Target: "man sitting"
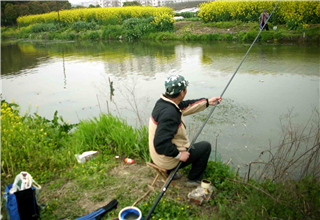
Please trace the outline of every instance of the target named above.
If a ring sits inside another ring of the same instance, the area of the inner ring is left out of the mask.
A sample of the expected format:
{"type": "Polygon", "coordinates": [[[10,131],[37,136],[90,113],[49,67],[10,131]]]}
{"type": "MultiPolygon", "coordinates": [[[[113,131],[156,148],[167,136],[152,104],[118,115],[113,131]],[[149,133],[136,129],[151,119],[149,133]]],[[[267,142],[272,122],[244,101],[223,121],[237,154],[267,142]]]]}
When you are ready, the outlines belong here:
{"type": "MultiPolygon", "coordinates": [[[[201,111],[205,109],[210,105],[215,105],[217,101],[220,103],[222,99],[219,97],[213,97],[210,99],[203,98],[194,100],[189,100],[183,101],[187,93],[187,87],[189,83],[180,75],[175,75],[169,77],[165,82],[165,92],[156,103],[149,121],[149,149],[152,160],[156,165],[169,171],[172,171],[178,164],[180,160],[182,163],[180,169],[192,164],[192,167],[185,185],[189,187],[200,185],[211,151],[211,147],[210,143],[204,141],[197,143],[196,142],[189,152],[187,151],[190,146],[185,124],[184,117],[185,116],[201,111]]],[[[178,178],[177,174],[174,178],[178,178]]]]}

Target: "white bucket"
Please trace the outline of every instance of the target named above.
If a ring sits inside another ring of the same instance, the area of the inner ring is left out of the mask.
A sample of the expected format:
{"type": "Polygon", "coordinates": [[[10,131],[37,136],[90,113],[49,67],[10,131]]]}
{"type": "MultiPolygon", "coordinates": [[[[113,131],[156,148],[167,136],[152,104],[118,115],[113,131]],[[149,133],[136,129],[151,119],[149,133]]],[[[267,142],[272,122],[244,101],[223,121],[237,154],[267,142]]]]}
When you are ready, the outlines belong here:
{"type": "Polygon", "coordinates": [[[205,179],[201,181],[201,187],[205,189],[209,189],[211,185],[211,181],[205,179]]]}
{"type": "MultiPolygon", "coordinates": [[[[130,216],[134,215],[139,217],[135,218],[135,220],[142,220],[143,218],[142,219],[142,214],[140,210],[141,209],[139,209],[135,207],[128,207],[124,208],[120,211],[118,216],[119,220],[127,220],[126,216],[130,216]]],[[[131,217],[130,219],[132,219],[131,217]]]]}

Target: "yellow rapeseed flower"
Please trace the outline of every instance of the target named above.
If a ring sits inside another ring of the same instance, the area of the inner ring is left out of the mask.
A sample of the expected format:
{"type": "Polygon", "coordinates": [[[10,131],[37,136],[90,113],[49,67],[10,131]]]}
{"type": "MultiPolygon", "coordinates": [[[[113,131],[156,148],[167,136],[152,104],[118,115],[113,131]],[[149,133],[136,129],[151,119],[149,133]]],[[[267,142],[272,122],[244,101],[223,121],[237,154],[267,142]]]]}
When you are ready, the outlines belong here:
{"type": "MultiPolygon", "coordinates": [[[[148,6],[146,7],[123,7],[101,8],[86,8],[80,9],[66,10],[60,11],[60,21],[67,23],[72,23],[78,21],[88,21],[92,19],[92,18],[99,22],[104,23],[108,23],[108,20],[117,20],[121,24],[124,19],[135,17],[137,18],[154,17],[159,14],[165,14],[169,16],[173,17],[173,9],[165,7],[159,7],[157,8],[148,6]]],[[[58,21],[58,16],[56,12],[52,12],[43,14],[35,15],[30,15],[19,17],[17,20],[20,26],[27,26],[31,24],[42,23],[50,23],[58,21]]]]}

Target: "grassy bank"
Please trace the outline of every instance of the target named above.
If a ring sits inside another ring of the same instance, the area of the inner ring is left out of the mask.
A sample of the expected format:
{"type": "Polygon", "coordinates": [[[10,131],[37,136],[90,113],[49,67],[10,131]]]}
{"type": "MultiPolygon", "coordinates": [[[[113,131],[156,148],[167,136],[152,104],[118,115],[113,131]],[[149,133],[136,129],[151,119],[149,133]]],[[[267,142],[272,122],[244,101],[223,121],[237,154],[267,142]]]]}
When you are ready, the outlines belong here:
{"type": "MultiPolygon", "coordinates": [[[[139,39],[152,40],[206,41],[229,41],[252,42],[259,32],[259,24],[255,22],[249,22],[233,21],[204,23],[195,18],[188,18],[172,23],[169,18],[164,18],[160,21],[155,22],[154,18],[150,17],[145,19],[133,18],[125,20],[122,25],[100,25],[95,22],[85,22],[81,21],[60,27],[59,24],[49,23],[31,25],[24,27],[1,28],[1,39],[11,38],[33,40],[31,39],[52,40],[126,40],[130,41],[139,39]]],[[[273,30],[273,26],[270,22],[269,27],[270,31],[263,31],[258,40],[262,42],[271,41],[319,41],[320,29],[320,25],[312,25],[306,29],[292,30],[284,25],[276,26],[276,30],[273,30]]]]}
{"type": "MultiPolygon", "coordinates": [[[[2,39],[7,38],[30,39],[57,40],[133,40],[140,39],[163,40],[203,41],[222,40],[247,42],[252,41],[259,31],[259,25],[258,23],[261,12],[265,9],[270,13],[275,6],[276,2],[272,1],[266,1],[262,2],[256,1],[210,1],[199,5],[200,9],[198,13],[184,12],[176,14],[172,8],[164,7],[129,7],[95,8],[65,10],[43,14],[22,16],[17,19],[18,27],[7,28],[1,27],[1,35],[2,39]],[[181,16],[185,19],[174,21],[173,16],[181,16]]],[[[264,31],[258,41],[319,41],[320,3],[315,1],[284,1],[279,4],[277,9],[269,20],[269,25],[270,31],[264,31]]]]}
{"type": "MultiPolygon", "coordinates": [[[[127,125],[125,121],[108,114],[101,114],[99,118],[80,121],[78,125],[66,123],[56,112],[51,121],[36,114],[31,114],[27,111],[23,116],[18,104],[2,101],[1,106],[1,192],[3,193],[6,185],[13,182],[15,176],[22,171],[28,171],[43,188],[40,197],[40,203],[45,205],[41,212],[42,219],[56,219],[65,218],[72,219],[89,213],[99,208],[115,198],[120,202],[118,208],[109,213],[103,219],[115,218],[120,210],[126,206],[130,206],[148,190],[147,184],[151,184],[155,174],[143,163],[150,160],[148,150],[147,127],[142,127],[137,129],[127,125]],[[78,163],[74,155],[90,150],[99,150],[98,156],[82,164],[78,163]],[[135,164],[124,164],[124,157],[135,158],[135,164]],[[119,159],[114,158],[118,155],[119,159]]],[[[211,201],[202,206],[198,206],[188,203],[187,195],[190,190],[183,187],[183,182],[187,177],[175,182],[179,188],[170,187],[153,214],[154,219],[268,219],[272,218],[291,219],[312,219],[319,216],[320,195],[319,170],[319,163],[316,158],[319,157],[319,128],[313,126],[306,137],[291,128],[291,136],[286,136],[282,143],[261,172],[262,178],[257,178],[250,163],[248,175],[241,177],[238,172],[222,162],[210,161],[206,170],[205,177],[214,184],[214,194],[211,201]],[[314,142],[315,143],[300,155],[295,151],[306,142],[314,142]],[[298,164],[302,171],[298,178],[294,174],[298,164]],[[292,152],[298,156],[295,160],[290,159],[292,152]]],[[[152,193],[137,205],[145,216],[157,198],[161,185],[160,181],[156,186],[156,192],[152,193]]],[[[182,174],[187,174],[188,167],[182,174]]]]}

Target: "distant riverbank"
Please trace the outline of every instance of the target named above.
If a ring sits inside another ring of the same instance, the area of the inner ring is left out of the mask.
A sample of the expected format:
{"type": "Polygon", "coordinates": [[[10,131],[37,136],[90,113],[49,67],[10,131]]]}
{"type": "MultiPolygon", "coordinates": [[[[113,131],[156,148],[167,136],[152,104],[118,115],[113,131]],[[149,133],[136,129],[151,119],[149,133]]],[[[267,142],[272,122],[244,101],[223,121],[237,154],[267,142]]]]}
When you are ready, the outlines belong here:
{"type": "MultiPolygon", "coordinates": [[[[13,39],[59,40],[126,40],[130,41],[139,39],[152,40],[171,40],[194,41],[231,41],[250,42],[254,40],[260,30],[258,22],[245,22],[237,21],[215,22],[205,23],[196,18],[184,19],[175,21],[171,31],[160,31],[155,29],[150,23],[150,19],[141,19],[133,18],[121,25],[109,25],[105,26],[92,22],[76,22],[69,26],[59,26],[59,24],[47,23],[31,25],[24,27],[12,27],[8,28],[4,27],[1,28],[1,39],[15,38],[13,39]]],[[[269,31],[264,30],[259,38],[260,42],[303,41],[319,41],[320,37],[320,24],[311,25],[308,29],[302,30],[290,30],[284,25],[273,26],[270,22],[269,27],[269,31]]]]}

